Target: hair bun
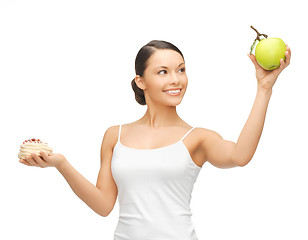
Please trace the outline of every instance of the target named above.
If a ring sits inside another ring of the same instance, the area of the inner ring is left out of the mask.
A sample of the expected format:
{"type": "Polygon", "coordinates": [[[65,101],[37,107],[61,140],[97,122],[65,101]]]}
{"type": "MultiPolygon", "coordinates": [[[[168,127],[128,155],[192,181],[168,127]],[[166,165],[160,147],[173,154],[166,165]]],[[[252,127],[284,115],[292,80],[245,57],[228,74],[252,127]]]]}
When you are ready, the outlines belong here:
{"type": "Polygon", "coordinates": [[[135,99],[138,103],[142,105],[146,105],[145,97],[144,95],[144,91],[138,87],[135,81],[135,79],[133,79],[131,83],[132,88],[135,93],[135,99]]]}

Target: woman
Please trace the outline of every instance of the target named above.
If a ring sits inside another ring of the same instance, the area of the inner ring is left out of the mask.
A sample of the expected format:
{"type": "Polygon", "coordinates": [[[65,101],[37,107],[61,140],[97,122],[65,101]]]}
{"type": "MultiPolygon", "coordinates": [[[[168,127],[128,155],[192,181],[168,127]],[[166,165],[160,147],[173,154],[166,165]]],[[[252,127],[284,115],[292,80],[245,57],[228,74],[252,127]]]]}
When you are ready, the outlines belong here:
{"type": "Polygon", "coordinates": [[[193,187],[202,166],[207,161],[218,168],[228,168],[240,166],[244,166],[252,159],[262,132],[267,108],[272,92],[272,88],[282,70],[290,64],[291,51],[287,46],[286,61],[281,60],[281,64],[279,68],[272,71],[266,71],[259,66],[254,55],[248,55],[256,69],[256,75],[258,82],[257,95],[249,117],[236,143],[224,140],[218,133],[204,128],[194,128],[181,119],[176,112],[176,106],[181,103],[187,88],[188,80],[186,75],[184,58],[180,50],[169,42],[153,40],[141,48],[136,56],[135,65],[136,75],[132,82],[132,87],[135,93],[135,100],[142,105],[147,105],[147,111],[142,118],[134,122],[121,126],[111,126],[106,130],[101,147],[101,166],[97,180],[96,187],[74,169],[63,155],[54,153],[49,155],[41,151],[41,157],[34,154],[19,162],[29,166],[46,167],[56,167],[65,178],[76,195],[98,214],[105,217],[109,215],[113,208],[117,198],[119,196],[120,214],[118,224],[114,234],[114,239],[119,240],[130,239],[134,240],[155,239],[165,240],[175,239],[196,240],[197,238],[191,218],[190,203],[193,187]]]}

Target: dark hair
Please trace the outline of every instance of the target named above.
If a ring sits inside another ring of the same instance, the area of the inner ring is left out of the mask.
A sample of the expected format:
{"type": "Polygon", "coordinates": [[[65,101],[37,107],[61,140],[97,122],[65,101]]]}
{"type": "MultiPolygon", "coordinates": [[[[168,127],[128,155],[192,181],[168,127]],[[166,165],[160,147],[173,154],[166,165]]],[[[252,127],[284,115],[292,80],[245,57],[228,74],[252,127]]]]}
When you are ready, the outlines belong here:
{"type": "MultiPolygon", "coordinates": [[[[142,76],[147,66],[147,60],[153,55],[157,48],[158,49],[170,49],[175,51],[179,53],[183,58],[184,60],[184,57],[181,51],[174,45],[166,41],[158,40],[152,40],[141,48],[137,54],[135,61],[135,69],[136,75],[138,75],[142,76]]],[[[134,78],[131,83],[131,85],[135,93],[135,98],[138,103],[142,105],[146,105],[146,102],[143,90],[139,88],[135,82],[134,78]]]]}

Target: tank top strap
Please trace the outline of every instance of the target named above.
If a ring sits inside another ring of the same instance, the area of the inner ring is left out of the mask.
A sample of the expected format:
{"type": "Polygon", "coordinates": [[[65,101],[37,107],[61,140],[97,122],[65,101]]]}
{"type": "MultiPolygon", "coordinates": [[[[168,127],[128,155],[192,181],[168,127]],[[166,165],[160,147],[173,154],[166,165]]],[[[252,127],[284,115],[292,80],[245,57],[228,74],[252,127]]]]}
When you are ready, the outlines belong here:
{"type": "Polygon", "coordinates": [[[118,142],[120,142],[121,130],[121,125],[119,125],[119,131],[118,138],[118,142]]]}
{"type": "Polygon", "coordinates": [[[181,141],[183,141],[183,139],[196,127],[192,127],[182,138],[181,141]]]}

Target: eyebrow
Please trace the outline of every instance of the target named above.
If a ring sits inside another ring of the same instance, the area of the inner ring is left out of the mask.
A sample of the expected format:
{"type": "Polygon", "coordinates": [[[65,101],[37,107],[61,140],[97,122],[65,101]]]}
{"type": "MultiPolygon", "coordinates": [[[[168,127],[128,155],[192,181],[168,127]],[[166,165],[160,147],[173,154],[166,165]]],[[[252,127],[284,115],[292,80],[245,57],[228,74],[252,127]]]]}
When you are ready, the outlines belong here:
{"type": "MultiPolygon", "coordinates": [[[[159,68],[163,68],[168,69],[168,67],[164,66],[159,66],[154,69],[159,68]]],[[[185,62],[181,63],[178,67],[182,65],[183,64],[185,64],[183,63],[185,62]]]]}

